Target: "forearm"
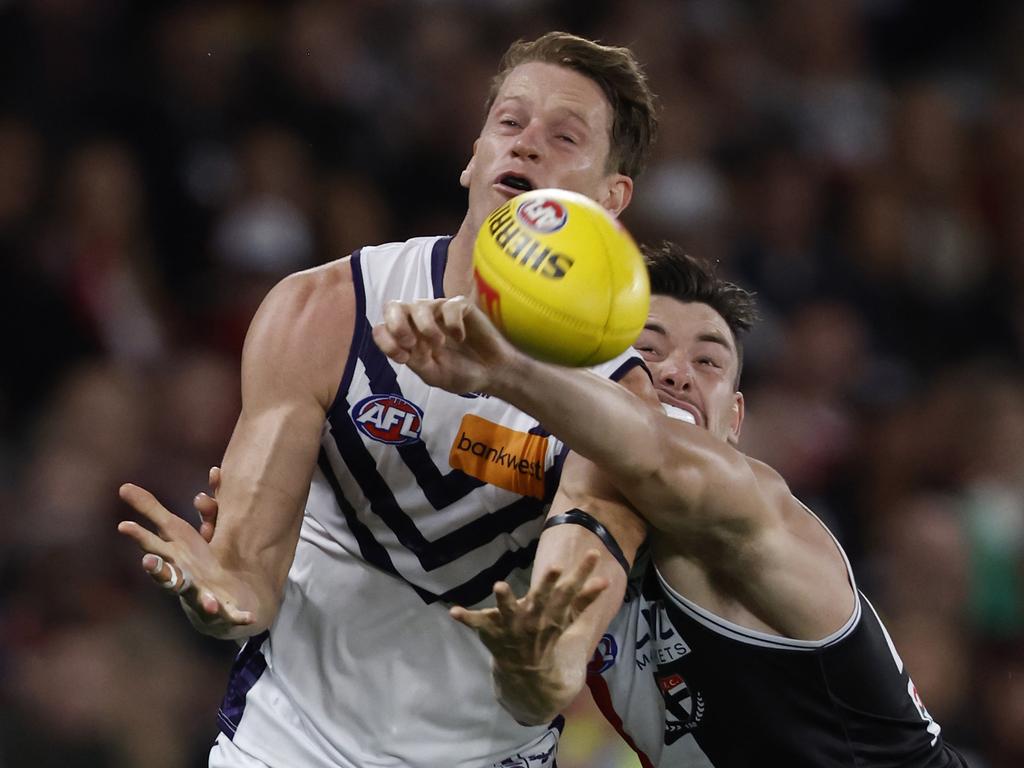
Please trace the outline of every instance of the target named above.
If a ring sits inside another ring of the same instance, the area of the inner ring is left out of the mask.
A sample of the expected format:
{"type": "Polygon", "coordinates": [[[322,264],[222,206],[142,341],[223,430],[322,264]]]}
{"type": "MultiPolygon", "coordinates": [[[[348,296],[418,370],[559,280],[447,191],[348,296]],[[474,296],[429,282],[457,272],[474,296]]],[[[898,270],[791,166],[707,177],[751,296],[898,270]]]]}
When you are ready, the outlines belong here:
{"type": "MultiPolygon", "coordinates": [[[[294,502],[286,504],[282,501],[282,510],[287,509],[287,514],[280,517],[271,531],[263,531],[261,536],[247,535],[237,532],[233,537],[228,530],[218,530],[211,548],[221,568],[223,584],[233,585],[229,593],[236,596],[239,607],[251,613],[254,621],[249,626],[232,628],[231,640],[256,634],[269,628],[276,618],[283,595],[287,574],[294,557],[302,515],[301,507],[296,509],[294,502]]],[[[226,505],[221,512],[230,519],[234,510],[226,505]]],[[[235,512],[242,518],[250,515],[235,512]]],[[[268,504],[264,498],[259,505],[268,504]]]]}
{"type": "MultiPolygon", "coordinates": [[[[573,524],[559,524],[546,529],[540,539],[532,577],[531,594],[543,593],[543,582],[553,569],[564,575],[576,572],[588,557],[598,556],[587,582],[596,578],[606,585],[589,606],[573,618],[569,627],[559,626],[559,635],[547,652],[534,656],[535,662],[531,665],[520,656],[506,664],[500,652],[495,653],[494,679],[499,701],[521,722],[531,724],[546,723],[571,703],[584,687],[587,667],[600,640],[611,620],[621,607],[627,579],[625,570],[601,539],[586,527],[573,524]]],[[[561,486],[553,506],[554,514],[576,503],[599,517],[616,531],[617,544],[630,563],[645,535],[645,525],[625,506],[592,498],[583,502],[561,486]]],[[[594,468],[577,456],[572,456],[566,465],[570,487],[585,479],[594,468]]]]}
{"type": "Polygon", "coordinates": [[[645,477],[654,472],[660,462],[656,443],[653,439],[656,412],[652,406],[618,384],[586,371],[559,367],[540,362],[523,355],[516,355],[503,373],[488,389],[490,393],[531,414],[575,451],[618,477],[634,478],[645,477]]]}
{"type": "Polygon", "coordinates": [[[217,526],[210,546],[225,584],[231,585],[228,594],[235,596],[241,608],[252,613],[253,623],[242,636],[258,633],[268,628],[276,618],[299,537],[305,504],[318,448],[317,437],[323,417],[313,409],[280,408],[268,413],[243,413],[224,457],[217,526]]]}

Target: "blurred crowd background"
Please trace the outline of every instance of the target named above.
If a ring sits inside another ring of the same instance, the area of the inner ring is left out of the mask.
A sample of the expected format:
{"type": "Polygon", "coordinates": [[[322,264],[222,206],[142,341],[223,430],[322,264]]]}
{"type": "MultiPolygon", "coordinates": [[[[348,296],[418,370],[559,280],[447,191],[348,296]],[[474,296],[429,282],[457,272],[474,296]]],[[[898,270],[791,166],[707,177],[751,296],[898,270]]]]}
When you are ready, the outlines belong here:
{"type": "MultiPolygon", "coordinates": [[[[765,319],[747,344],[745,450],[775,466],[837,533],[944,733],[982,768],[1024,766],[1024,78],[1024,6],[1015,2],[875,0],[589,0],[348,0],[344,2],[133,2],[129,0],[0,1],[0,297],[3,364],[0,386],[0,766],[189,768],[204,765],[234,646],[203,640],[139,569],[139,552],[113,529],[128,513],[115,492],[126,479],[142,483],[183,516],[225,447],[239,406],[238,357],[247,323],[266,290],[287,273],[343,256],[361,245],[455,231],[466,208],[458,179],[482,120],[484,95],[501,53],[513,39],[559,28],[635,48],[662,100],[662,138],[624,221],[640,241],[677,240],[759,294],[765,319]]],[[[584,699],[574,708],[560,761],[564,768],[616,768],[633,764],[584,699]]]]}

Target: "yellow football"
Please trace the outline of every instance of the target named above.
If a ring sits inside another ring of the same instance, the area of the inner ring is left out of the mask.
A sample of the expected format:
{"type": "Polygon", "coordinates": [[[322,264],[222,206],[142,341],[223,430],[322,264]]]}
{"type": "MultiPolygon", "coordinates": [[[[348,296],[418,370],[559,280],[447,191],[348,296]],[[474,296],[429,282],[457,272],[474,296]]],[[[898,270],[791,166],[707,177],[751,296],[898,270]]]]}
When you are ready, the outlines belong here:
{"type": "Polygon", "coordinates": [[[636,340],[647,318],[650,298],[649,281],[641,253],[629,233],[602,207],[583,195],[559,189],[537,189],[515,196],[490,214],[476,237],[473,258],[478,304],[512,343],[535,358],[570,366],[592,366],[617,356],[636,340]]]}

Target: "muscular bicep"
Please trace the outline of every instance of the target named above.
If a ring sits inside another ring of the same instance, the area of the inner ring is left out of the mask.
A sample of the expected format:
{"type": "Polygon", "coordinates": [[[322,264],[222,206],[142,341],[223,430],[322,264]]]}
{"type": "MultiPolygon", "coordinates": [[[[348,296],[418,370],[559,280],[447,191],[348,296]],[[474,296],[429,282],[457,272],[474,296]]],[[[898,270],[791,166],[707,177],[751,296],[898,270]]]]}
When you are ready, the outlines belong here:
{"type": "Polygon", "coordinates": [[[292,276],[273,289],[255,316],[243,349],[242,376],[242,409],[223,460],[217,528],[212,543],[225,566],[251,575],[265,590],[279,597],[296,545],[303,509],[317,457],[321,432],[347,353],[352,331],[352,300],[346,272],[336,266],[292,276]]]}
{"type": "MultiPolygon", "coordinates": [[[[549,513],[549,519],[572,509],[583,510],[605,528],[629,566],[633,563],[637,550],[646,536],[646,525],[627,502],[616,478],[609,474],[608,468],[600,466],[574,452],[570,452],[564,463],[558,489],[549,513]]],[[[588,549],[597,549],[602,556],[596,573],[609,577],[611,585],[608,592],[618,591],[619,599],[625,587],[625,572],[606,542],[586,527],[574,524],[562,524],[546,529],[542,535],[534,569],[535,580],[546,566],[557,565],[567,570],[575,565],[588,549]]],[[[618,383],[641,398],[636,408],[657,407],[657,399],[646,372],[638,367],[628,372],[618,383]]],[[[609,434],[609,441],[617,439],[609,434]]]]}

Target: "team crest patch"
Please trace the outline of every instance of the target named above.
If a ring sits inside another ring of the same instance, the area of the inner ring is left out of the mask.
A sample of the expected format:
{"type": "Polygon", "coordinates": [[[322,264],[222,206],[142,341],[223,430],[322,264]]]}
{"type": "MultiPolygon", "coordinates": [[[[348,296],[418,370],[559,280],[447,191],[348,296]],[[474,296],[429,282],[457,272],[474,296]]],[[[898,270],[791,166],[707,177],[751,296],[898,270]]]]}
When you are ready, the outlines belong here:
{"type": "Polygon", "coordinates": [[[392,445],[404,445],[420,440],[423,411],[413,403],[395,394],[379,394],[367,397],[356,403],[351,409],[350,414],[355,425],[363,434],[375,441],[392,445]]]}
{"type": "Polygon", "coordinates": [[[700,725],[705,713],[705,704],[701,693],[691,690],[684,678],[677,672],[665,672],[660,669],[655,678],[666,705],[664,740],[665,744],[671,744],[700,725]]]}
{"type": "Polygon", "coordinates": [[[601,639],[587,667],[588,674],[600,674],[606,671],[613,666],[616,662],[618,654],[618,648],[617,643],[613,635],[606,633],[601,639]]]}
{"type": "Polygon", "coordinates": [[[548,445],[548,437],[515,430],[472,414],[466,414],[461,422],[450,450],[449,459],[450,466],[478,479],[521,495],[543,499],[545,495],[545,461],[548,445]]]}

